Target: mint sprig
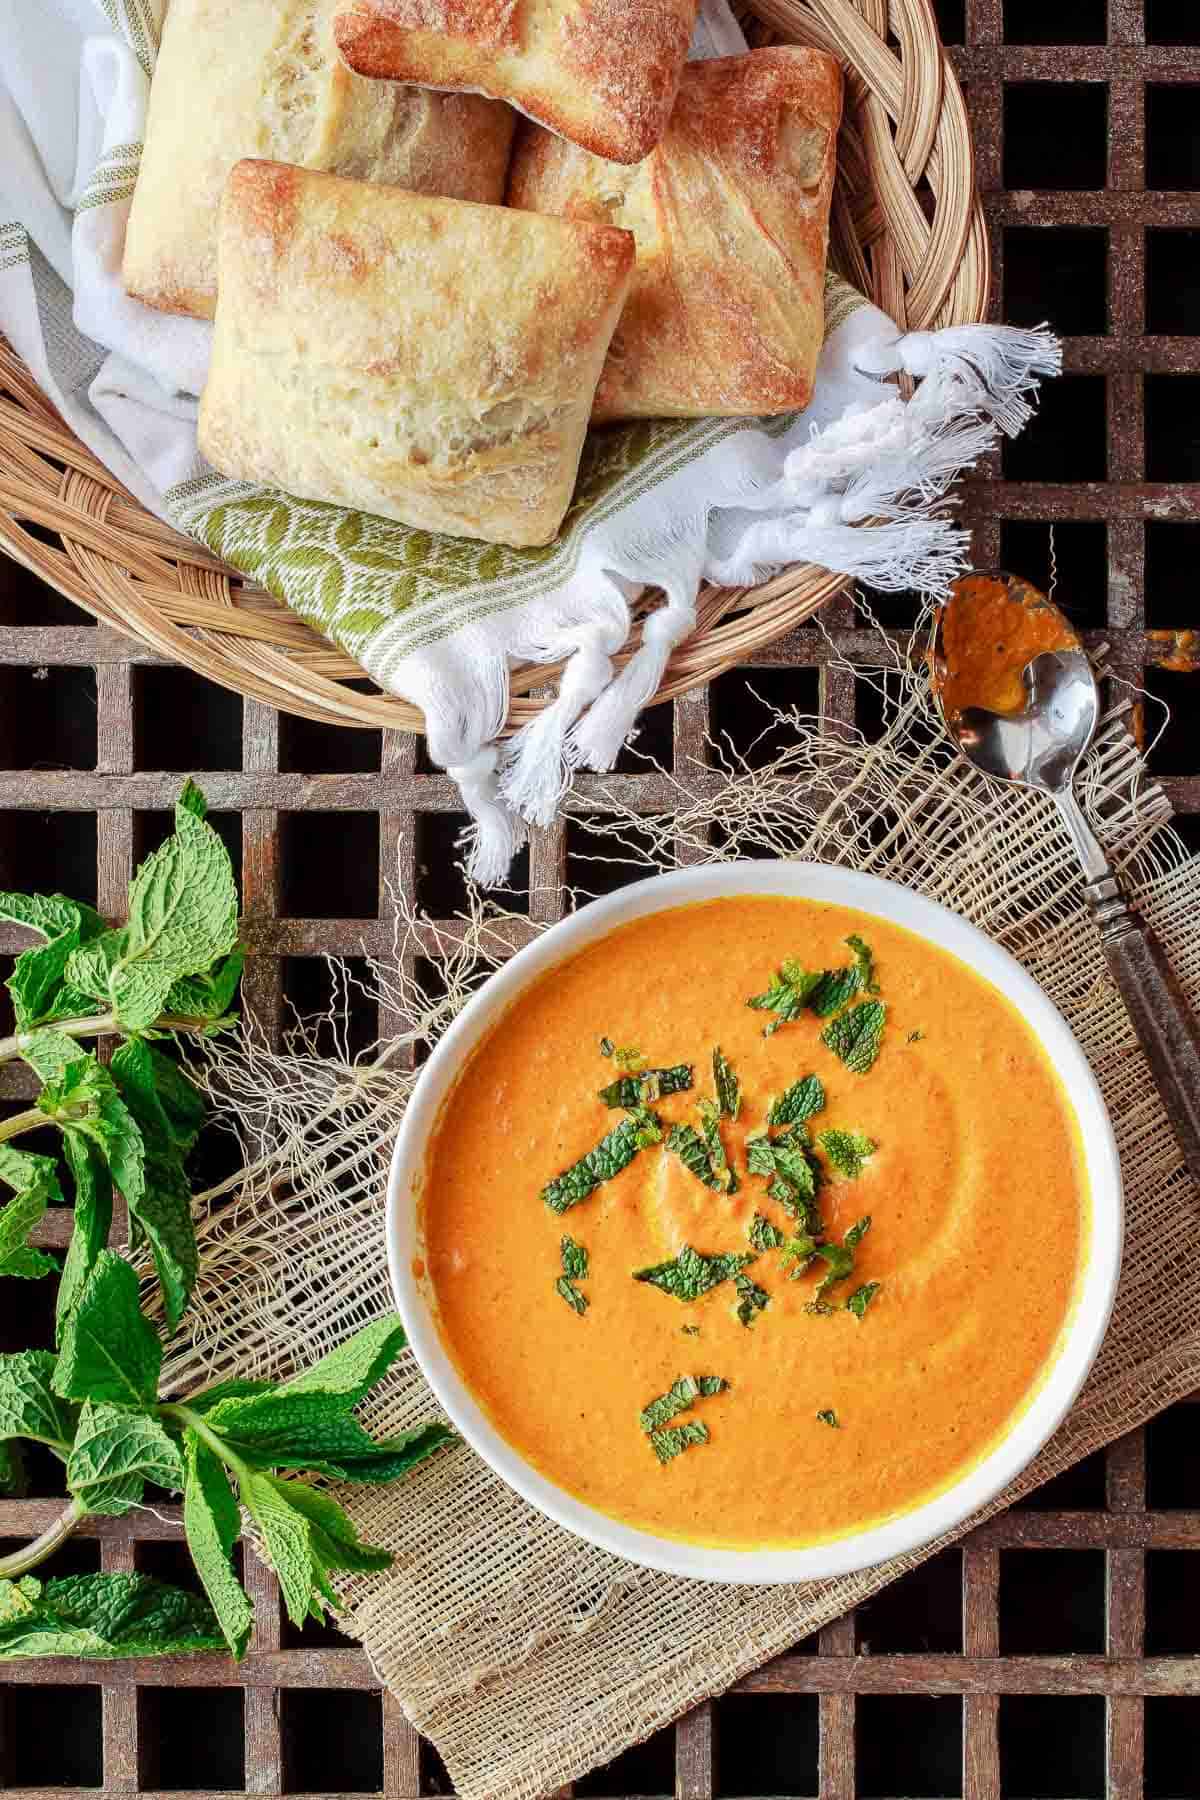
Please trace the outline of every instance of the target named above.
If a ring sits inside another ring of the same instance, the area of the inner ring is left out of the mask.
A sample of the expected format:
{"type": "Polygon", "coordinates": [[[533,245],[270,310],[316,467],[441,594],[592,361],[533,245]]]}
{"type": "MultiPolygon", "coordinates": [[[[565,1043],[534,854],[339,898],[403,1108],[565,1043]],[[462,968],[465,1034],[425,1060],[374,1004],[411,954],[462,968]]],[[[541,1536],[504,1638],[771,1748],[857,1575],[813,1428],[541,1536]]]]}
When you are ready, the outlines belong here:
{"type": "MultiPolygon", "coordinates": [[[[0,1042],[0,1061],[22,1058],[44,1084],[35,1106],[0,1125],[0,1140],[8,1141],[49,1122],[58,1129],[75,1192],[75,1233],[68,1252],[57,1304],[60,1332],[111,1229],[113,1186],[128,1203],[132,1243],[147,1243],[160,1282],[168,1328],[174,1330],[187,1306],[198,1266],[186,1163],[204,1119],[204,1100],[183,1070],[149,1041],[184,1031],[206,1034],[233,1023],[230,1010],[242,966],[242,951],[236,946],[237,896],[228,854],[206,817],[204,795],[189,781],[179,797],[173,834],[139,869],[130,887],[128,922],[112,929],[90,908],[60,896],[0,894],[0,914],[38,933],[46,940],[22,953],[8,982],[19,1030],[0,1042]],[[79,1040],[107,1035],[124,1038],[107,1068],[79,1040]]],[[[25,1181],[0,1217],[0,1274],[43,1275],[58,1269],[57,1261],[26,1242],[46,1205],[60,1199],[56,1160],[49,1159],[55,1178],[25,1181]]]]}

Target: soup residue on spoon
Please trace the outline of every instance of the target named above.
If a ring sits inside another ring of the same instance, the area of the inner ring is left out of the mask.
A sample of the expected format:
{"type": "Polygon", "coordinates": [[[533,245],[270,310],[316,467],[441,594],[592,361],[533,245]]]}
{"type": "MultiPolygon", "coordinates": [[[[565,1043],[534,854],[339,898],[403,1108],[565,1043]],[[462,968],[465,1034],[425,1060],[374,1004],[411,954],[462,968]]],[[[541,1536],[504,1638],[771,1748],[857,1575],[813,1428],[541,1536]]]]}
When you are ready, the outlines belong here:
{"type": "Polygon", "coordinates": [[[955,583],[951,598],[940,614],[939,653],[935,659],[934,682],[946,719],[952,723],[971,707],[1002,715],[1021,713],[1029,697],[1022,674],[1029,663],[1045,652],[1079,649],[1079,638],[1056,605],[1034,587],[1014,576],[970,575],[955,583]]]}

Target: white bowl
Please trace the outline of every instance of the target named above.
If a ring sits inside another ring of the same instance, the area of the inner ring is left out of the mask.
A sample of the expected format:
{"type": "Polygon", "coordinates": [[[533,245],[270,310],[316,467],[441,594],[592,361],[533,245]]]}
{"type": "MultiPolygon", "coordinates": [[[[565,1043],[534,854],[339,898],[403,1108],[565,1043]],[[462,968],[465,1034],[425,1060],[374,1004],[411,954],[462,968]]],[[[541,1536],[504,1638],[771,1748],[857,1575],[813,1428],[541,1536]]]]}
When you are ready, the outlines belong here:
{"type": "Polygon", "coordinates": [[[821,864],[753,861],[684,870],[646,880],[589,905],[550,929],[493,975],[446,1032],[420,1076],[403,1121],[390,1172],[387,1218],[389,1267],[396,1301],[416,1357],[436,1396],[465,1439],[521,1497],[570,1531],[632,1562],[689,1578],[753,1584],[823,1579],[873,1565],[928,1543],[988,1503],[1033,1459],[1067,1413],[1095,1360],[1110,1314],[1120,1270],[1123,1230],[1121,1171],[1114,1136],[1098,1085],[1069,1027],[1041,989],[1009,954],[956,914],[900,886],[869,875],[821,864]],[[550,967],[628,921],[692,902],[755,894],[783,895],[846,906],[889,920],[961,959],[1018,1007],[1056,1069],[1079,1126],[1091,1198],[1091,1230],[1076,1303],[1055,1359],[1031,1401],[988,1455],[937,1496],[868,1530],[809,1547],[744,1551],[689,1544],[625,1525],[571,1496],[528,1464],[502,1437],[473,1398],[442,1344],[424,1286],[412,1273],[419,1251],[418,1204],[428,1138],[444,1101],[473,1048],[524,989],[550,967]]]}

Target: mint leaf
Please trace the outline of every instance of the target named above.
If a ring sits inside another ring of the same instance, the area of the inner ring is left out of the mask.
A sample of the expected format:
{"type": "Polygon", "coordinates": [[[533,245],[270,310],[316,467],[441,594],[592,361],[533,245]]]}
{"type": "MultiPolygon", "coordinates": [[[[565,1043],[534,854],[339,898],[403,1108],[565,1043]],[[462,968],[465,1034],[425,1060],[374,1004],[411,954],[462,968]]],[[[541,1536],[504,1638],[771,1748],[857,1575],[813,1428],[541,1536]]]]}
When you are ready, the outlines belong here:
{"type": "Polygon", "coordinates": [[[182,813],[186,813],[202,821],[206,819],[208,810],[207,801],[202,791],[192,778],[188,776],[176,801],[176,820],[178,821],[182,813]]]}
{"type": "Polygon", "coordinates": [[[792,1084],[780,1095],[773,1098],[768,1106],[767,1123],[772,1126],[802,1124],[825,1107],[825,1094],[823,1084],[817,1075],[811,1074],[792,1084]]]}
{"type": "Polygon", "coordinates": [[[589,1302],[576,1285],[576,1282],[587,1278],[589,1270],[589,1258],[587,1250],[568,1236],[563,1236],[560,1247],[563,1275],[555,1281],[555,1291],[580,1317],[586,1312],[589,1302]]]}
{"type": "Polygon", "coordinates": [[[11,995],[17,1028],[23,1033],[42,1018],[62,980],[69,957],[85,937],[103,924],[90,908],[84,908],[61,895],[46,896],[0,893],[0,918],[38,931],[47,941],[22,953],[16,960],[13,971],[6,984],[11,995]]]}
{"type": "Polygon", "coordinates": [[[239,1663],[245,1655],[253,1624],[253,1608],[233,1570],[231,1555],[241,1530],[240,1513],[223,1466],[190,1428],[184,1435],[185,1476],[183,1518],[188,1547],[230,1653],[239,1663]]]}
{"type": "Polygon", "coordinates": [[[599,1044],[600,1054],[607,1059],[613,1056],[615,1047],[613,1040],[606,1035],[602,1035],[599,1040],[599,1044]]]}
{"type": "Polygon", "coordinates": [[[62,1397],[144,1409],[156,1403],[162,1352],[157,1332],[140,1311],[137,1276],[131,1266],[116,1254],[101,1250],[74,1310],[63,1328],[61,1349],[53,1381],[54,1391],[62,1397]]]}
{"type": "Polygon", "coordinates": [[[167,1489],[182,1490],[184,1483],[183,1465],[176,1444],[156,1418],[108,1405],[86,1402],[82,1409],[76,1437],[67,1462],[66,1475],[68,1491],[92,1514],[120,1516],[142,1501],[146,1481],[167,1489]]]}
{"type": "Polygon", "coordinates": [[[864,1283],[850,1295],[846,1302],[846,1309],[852,1313],[860,1320],[864,1317],[868,1307],[883,1284],[877,1281],[864,1283]]]}
{"type": "Polygon", "coordinates": [[[645,1061],[645,1057],[637,1048],[629,1046],[616,1047],[613,1053],[616,1066],[626,1072],[634,1072],[640,1069],[645,1061]]]}
{"type": "Polygon", "coordinates": [[[449,1428],[437,1423],[419,1426],[390,1440],[374,1441],[348,1409],[344,1398],[326,1393],[279,1389],[244,1398],[227,1398],[205,1413],[206,1423],[241,1460],[254,1467],[304,1470],[351,1482],[383,1484],[400,1478],[456,1436],[449,1428]]]}
{"type": "Polygon", "coordinates": [[[241,978],[245,961],[245,950],[239,944],[211,973],[182,978],[173,984],[166,996],[164,1011],[173,1016],[221,1021],[228,1016],[241,978]]]}
{"type": "Polygon", "coordinates": [[[354,1524],[332,1495],[303,1480],[278,1481],[278,1489],[293,1509],[304,1515],[309,1527],[310,1555],[322,1574],[338,1570],[357,1572],[372,1572],[388,1569],[393,1561],[392,1554],[385,1549],[365,1544],[359,1538],[354,1524]]]}
{"type": "Polygon", "coordinates": [[[745,1328],[753,1325],[758,1314],[765,1309],[769,1303],[769,1293],[743,1273],[734,1276],[735,1288],[738,1298],[736,1317],[745,1328]]]}
{"type": "Polygon", "coordinates": [[[40,1350],[27,1350],[0,1357],[0,1440],[19,1438],[39,1441],[65,1454],[73,1441],[80,1409],[58,1396],[51,1387],[56,1359],[52,1352],[40,1350]]]}
{"type": "Polygon", "coordinates": [[[709,1442],[709,1435],[706,1425],[701,1421],[689,1421],[682,1425],[669,1427],[653,1432],[650,1437],[650,1443],[660,1464],[665,1464],[688,1448],[709,1442]]]}
{"type": "Polygon", "coordinates": [[[712,1288],[733,1277],[755,1259],[752,1253],[732,1253],[706,1256],[686,1244],[676,1257],[666,1262],[636,1271],[632,1279],[647,1283],[682,1301],[693,1301],[712,1288]]]}
{"type": "Polygon", "coordinates": [[[267,1557],[278,1578],[288,1617],[296,1627],[302,1625],[307,1616],[321,1617],[322,1610],[314,1594],[314,1585],[320,1583],[319,1590],[326,1598],[333,1598],[322,1569],[314,1568],[309,1521],[280,1491],[284,1485],[269,1474],[248,1471],[238,1479],[240,1496],[259,1528],[267,1557]]]}
{"type": "Polygon", "coordinates": [[[38,1107],[67,1135],[81,1135],[96,1146],[130,1207],[135,1211],[144,1187],[144,1147],[141,1132],[121,1097],[111,1075],[91,1054],[69,1061],[58,1080],[47,1083],[38,1099],[38,1107]]]}
{"type": "Polygon", "coordinates": [[[845,1280],[853,1273],[856,1248],[871,1226],[871,1216],[867,1215],[856,1222],[846,1233],[841,1245],[830,1243],[816,1245],[814,1253],[828,1264],[827,1273],[822,1277],[806,1310],[812,1313],[830,1315],[834,1309],[824,1298],[832,1286],[845,1280]]]}
{"type": "Polygon", "coordinates": [[[862,1075],[869,1071],[879,1054],[886,1015],[885,1003],[875,1000],[858,1003],[832,1021],[821,1034],[821,1042],[835,1054],[851,1072],[862,1075]]]}
{"type": "Polygon", "coordinates": [[[0,1211],[0,1275],[34,1279],[56,1272],[59,1265],[52,1256],[30,1246],[26,1240],[45,1214],[50,1189],[45,1178],[39,1178],[35,1184],[13,1198],[0,1211]]]}
{"type": "Polygon", "coordinates": [[[587,1279],[589,1271],[589,1258],[588,1251],[568,1236],[564,1236],[561,1241],[560,1249],[563,1270],[565,1275],[574,1280],[587,1279]]]}
{"type": "Polygon", "coordinates": [[[713,1076],[718,1108],[722,1116],[735,1120],[739,1117],[741,1105],[741,1096],[739,1080],[732,1066],[717,1045],[713,1050],[712,1059],[713,1076]]]}
{"type": "Polygon", "coordinates": [[[44,1024],[32,1032],[20,1053],[22,1059],[30,1066],[43,1082],[56,1082],[60,1080],[67,1065],[83,1058],[88,1054],[78,1041],[44,1024]]]}
{"type": "Polygon", "coordinates": [[[197,1596],[136,1572],[69,1576],[44,1583],[32,1577],[0,1583],[0,1659],[59,1656],[100,1660],[216,1650],[222,1647],[221,1635],[209,1606],[197,1596]]]}
{"type": "Polygon", "coordinates": [[[747,1163],[752,1173],[768,1177],[768,1193],[802,1224],[813,1226],[818,1179],[818,1173],[808,1155],[806,1127],[798,1123],[773,1140],[764,1130],[751,1135],[746,1141],[747,1163]]]}
{"type": "Polygon", "coordinates": [[[662,1096],[690,1089],[693,1084],[693,1066],[686,1063],[669,1067],[645,1069],[638,1073],[625,1075],[598,1091],[598,1097],[610,1108],[620,1107],[629,1110],[655,1102],[662,1096]]]}
{"type": "Polygon", "coordinates": [[[238,1378],[231,1378],[218,1383],[200,1395],[191,1397],[187,1402],[188,1411],[204,1416],[225,1398],[243,1398],[276,1391],[276,1384],[266,1380],[249,1380],[238,1378]]]}
{"type": "Polygon", "coordinates": [[[818,1141],[837,1170],[848,1179],[855,1179],[861,1174],[865,1161],[873,1154],[877,1147],[873,1141],[863,1133],[839,1130],[830,1130],[818,1135],[818,1141]]]}
{"type": "Polygon", "coordinates": [[[811,996],[824,980],[824,973],[805,970],[796,959],[788,959],[783,965],[765,992],[749,999],[747,1003],[753,1009],[774,1012],[777,1016],[764,1027],[764,1036],[771,1036],[784,1024],[798,1019],[804,1012],[811,996]]]}
{"type": "Polygon", "coordinates": [[[382,1379],[405,1347],[407,1340],[399,1316],[390,1312],[363,1328],[315,1363],[283,1384],[277,1391],[289,1395],[315,1393],[340,1396],[348,1406],[355,1404],[382,1379]]]}
{"type": "Polygon", "coordinates": [[[56,1337],[60,1343],[65,1323],[75,1306],[100,1253],[106,1245],[112,1221],[113,1201],[112,1182],[102,1156],[95,1145],[81,1135],[67,1134],[64,1138],[64,1153],[74,1181],[75,1197],[73,1232],[64,1265],[56,1299],[56,1337]]]}
{"type": "Polygon", "coordinates": [[[541,1198],[551,1210],[560,1215],[589,1196],[597,1186],[620,1173],[640,1150],[660,1141],[662,1136],[661,1123],[653,1112],[640,1106],[601,1140],[599,1144],[543,1188],[541,1198]]]}
{"type": "Polygon", "coordinates": [[[53,1257],[28,1245],[28,1237],[44,1215],[49,1204],[63,1202],[56,1161],[52,1158],[20,1151],[7,1144],[0,1144],[0,1181],[16,1190],[15,1195],[0,1211],[0,1274],[30,1279],[57,1272],[58,1264],[53,1257]]]}
{"type": "Polygon", "coordinates": [[[772,1249],[783,1248],[787,1241],[785,1234],[763,1215],[754,1213],[748,1231],[749,1240],[754,1250],[761,1253],[772,1249]]]}
{"type": "Polygon", "coordinates": [[[586,1313],[589,1303],[587,1298],[571,1279],[563,1276],[556,1279],[554,1284],[555,1292],[580,1316],[586,1313]]]}
{"type": "Polygon", "coordinates": [[[70,982],[110,1004],[125,1031],[137,1031],[154,1024],[173,985],[182,978],[202,974],[233,950],[237,934],[237,895],[228,855],[214,829],[196,813],[196,791],[189,785],[176,808],[176,832],[139,868],[129,891],[129,923],[122,932],[106,935],[84,950],[73,952],[66,969],[70,982]]]}
{"type": "Polygon", "coordinates": [[[716,1110],[713,1106],[711,1120],[705,1116],[703,1137],[689,1124],[672,1125],[666,1141],[666,1150],[680,1158],[688,1172],[713,1191],[727,1193],[736,1191],[736,1178],[729,1167],[720,1138],[716,1110]]]}
{"type": "Polygon", "coordinates": [[[793,1263],[787,1275],[789,1280],[799,1280],[807,1271],[815,1257],[819,1242],[810,1232],[802,1231],[784,1243],[782,1260],[784,1264],[793,1263]]]}
{"type": "Polygon", "coordinates": [[[193,1148],[205,1118],[204,1098],[176,1063],[142,1039],[125,1041],[112,1057],[110,1070],[121,1096],[139,1126],[146,1146],[163,1154],[185,1156],[193,1148]]]}
{"type": "Polygon", "coordinates": [[[870,994],[879,993],[879,983],[875,976],[873,953],[860,935],[852,934],[845,941],[854,954],[854,966],[859,976],[861,990],[870,994]]]}
{"type": "Polygon", "coordinates": [[[701,1397],[711,1397],[727,1390],[729,1384],[721,1378],[709,1376],[694,1377],[686,1375],[678,1378],[668,1391],[651,1402],[639,1413],[639,1423],[643,1432],[650,1433],[661,1428],[680,1413],[686,1411],[701,1397]]]}
{"type": "Polygon", "coordinates": [[[821,1409],[815,1415],[817,1420],[835,1429],[840,1429],[840,1424],[836,1412],[832,1409],[821,1409]]]}

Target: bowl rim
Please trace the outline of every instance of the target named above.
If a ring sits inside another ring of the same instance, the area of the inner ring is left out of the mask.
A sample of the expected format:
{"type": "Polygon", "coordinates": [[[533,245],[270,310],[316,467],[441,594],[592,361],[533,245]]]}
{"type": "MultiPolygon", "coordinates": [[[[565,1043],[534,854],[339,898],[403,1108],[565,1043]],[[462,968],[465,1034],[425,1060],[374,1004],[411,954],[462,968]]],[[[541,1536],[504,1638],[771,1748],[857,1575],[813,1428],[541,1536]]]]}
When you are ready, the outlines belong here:
{"type": "Polygon", "coordinates": [[[1097,1080],[1067,1022],[1032,976],[1007,951],[958,914],[901,884],[834,864],[800,861],[735,861],[662,873],[604,896],[548,928],[493,972],[442,1036],[418,1078],[401,1123],[388,1176],[386,1219],[388,1265],[395,1300],[417,1362],[441,1406],[469,1445],[527,1502],[576,1536],[640,1566],[688,1578],[752,1585],[824,1579],[870,1567],[930,1543],[988,1505],[1033,1460],[1064,1419],[1092,1368],[1111,1315],[1121,1268],[1124,1214],[1121,1168],[1113,1129],[1097,1080]],[[429,1133],[467,1055],[525,987],[557,963],[625,923],[692,903],[758,894],[841,904],[886,919],[957,957],[1017,1006],[1053,1064],[1076,1118],[1091,1192],[1091,1230],[1077,1298],[1057,1353],[1028,1404],[990,1451],[958,1480],[916,1507],[856,1532],[809,1546],[738,1550],[678,1540],[628,1526],[580,1501],[543,1475],[503,1438],[471,1394],[448,1355],[412,1264],[417,1251],[417,1198],[429,1133]]]}

